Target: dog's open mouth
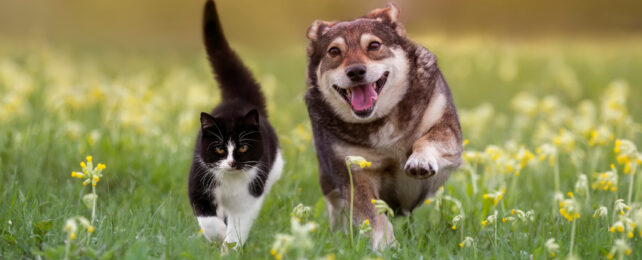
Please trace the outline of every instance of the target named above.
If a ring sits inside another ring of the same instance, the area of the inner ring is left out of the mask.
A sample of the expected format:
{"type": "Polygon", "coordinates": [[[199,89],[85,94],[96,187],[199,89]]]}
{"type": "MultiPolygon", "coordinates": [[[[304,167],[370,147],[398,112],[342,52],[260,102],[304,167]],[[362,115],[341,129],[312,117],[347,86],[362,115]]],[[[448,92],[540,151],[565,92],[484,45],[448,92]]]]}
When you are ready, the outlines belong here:
{"type": "Polygon", "coordinates": [[[387,70],[377,81],[361,85],[355,85],[348,88],[341,88],[335,85],[333,87],[351,106],[356,116],[365,117],[370,115],[374,109],[378,96],[386,83],[389,73],[387,70]]]}

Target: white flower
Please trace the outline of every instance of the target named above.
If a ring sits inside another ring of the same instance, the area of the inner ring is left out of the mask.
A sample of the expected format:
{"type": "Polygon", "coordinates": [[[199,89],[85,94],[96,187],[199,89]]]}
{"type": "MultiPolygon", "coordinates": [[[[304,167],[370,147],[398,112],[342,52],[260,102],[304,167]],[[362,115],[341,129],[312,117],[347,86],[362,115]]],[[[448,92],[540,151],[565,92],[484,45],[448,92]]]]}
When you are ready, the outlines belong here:
{"type": "Polygon", "coordinates": [[[551,256],[556,256],[556,255],[559,250],[559,245],[556,243],[554,238],[550,238],[552,239],[548,239],[545,243],[545,247],[551,256]]]}

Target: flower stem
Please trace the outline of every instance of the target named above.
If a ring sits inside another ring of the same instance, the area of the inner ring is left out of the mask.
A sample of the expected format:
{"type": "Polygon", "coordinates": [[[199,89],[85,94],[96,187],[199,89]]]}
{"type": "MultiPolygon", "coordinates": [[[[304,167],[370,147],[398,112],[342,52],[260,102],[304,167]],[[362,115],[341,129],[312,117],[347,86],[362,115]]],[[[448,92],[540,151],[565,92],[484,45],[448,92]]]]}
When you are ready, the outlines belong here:
{"type": "Polygon", "coordinates": [[[633,163],[633,165],[632,169],[630,173],[630,181],[629,185],[628,198],[627,202],[630,206],[632,197],[634,182],[634,176],[637,170],[637,164],[635,163],[633,163]]]}
{"type": "Polygon", "coordinates": [[[65,244],[65,254],[64,259],[67,260],[69,259],[69,255],[71,244],[71,242],[69,238],[65,241],[66,246],[65,244]]]}
{"type": "Polygon", "coordinates": [[[569,256],[572,256],[573,254],[574,240],[576,228],[576,224],[577,220],[574,220],[572,226],[571,236],[570,247],[570,251],[569,256]]]}
{"type": "MultiPolygon", "coordinates": [[[[560,191],[560,186],[559,169],[559,161],[557,157],[556,159],[554,171],[554,177],[555,191],[558,192],[560,191]]],[[[556,156],[559,157],[559,155],[556,156]]]]}
{"type": "Polygon", "coordinates": [[[90,222],[93,226],[93,221],[94,223],[96,209],[97,199],[95,188],[96,187],[92,185],[92,193],[94,196],[92,210],[91,218],[90,222]]]}
{"type": "MultiPolygon", "coordinates": [[[[91,226],[92,224],[92,227],[94,222],[96,209],[97,201],[97,197],[96,193],[95,186],[92,185],[92,193],[94,196],[93,202],[92,205],[92,212],[90,222],[91,226]]],[[[91,233],[88,233],[87,238],[87,245],[89,245],[90,241],[91,233]]]]}
{"type": "Polygon", "coordinates": [[[351,171],[351,166],[350,162],[346,162],[346,166],[348,170],[349,175],[350,187],[350,198],[349,219],[349,230],[351,246],[354,248],[353,223],[352,225],[353,212],[354,192],[354,188],[353,179],[351,171]]]}

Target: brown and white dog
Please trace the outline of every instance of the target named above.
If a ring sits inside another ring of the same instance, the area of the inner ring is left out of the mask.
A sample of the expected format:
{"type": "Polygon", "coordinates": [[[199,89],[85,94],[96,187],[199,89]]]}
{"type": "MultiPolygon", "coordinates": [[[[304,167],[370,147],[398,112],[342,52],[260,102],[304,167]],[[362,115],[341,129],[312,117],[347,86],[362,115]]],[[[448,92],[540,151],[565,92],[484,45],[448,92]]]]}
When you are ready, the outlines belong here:
{"type": "Polygon", "coordinates": [[[341,220],[345,230],[345,209],[349,206],[350,190],[349,178],[344,158],[349,155],[360,155],[373,162],[371,167],[362,169],[358,167],[352,168],[354,184],[354,216],[351,223],[357,225],[368,218],[372,223],[371,241],[374,248],[383,248],[394,241],[391,223],[386,216],[377,214],[371,199],[383,199],[399,215],[407,215],[443,184],[452,170],[458,167],[461,162],[462,145],[460,125],[449,87],[439,69],[435,57],[431,52],[407,39],[403,25],[398,21],[399,9],[395,4],[388,4],[385,8],[375,9],[365,16],[351,21],[331,22],[317,20],[308,29],[307,36],[310,41],[307,51],[309,62],[307,75],[309,86],[305,98],[312,125],[319,166],[319,175],[321,187],[327,202],[332,230],[341,220]]]}

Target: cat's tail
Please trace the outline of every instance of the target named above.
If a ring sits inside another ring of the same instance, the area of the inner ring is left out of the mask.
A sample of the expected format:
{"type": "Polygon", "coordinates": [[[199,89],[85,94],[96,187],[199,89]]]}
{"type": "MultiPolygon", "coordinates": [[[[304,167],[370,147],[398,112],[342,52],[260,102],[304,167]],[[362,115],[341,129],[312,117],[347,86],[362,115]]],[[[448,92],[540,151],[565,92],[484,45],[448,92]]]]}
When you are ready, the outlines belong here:
{"type": "Polygon", "coordinates": [[[265,98],[260,89],[260,85],[256,81],[249,70],[245,66],[238,56],[229,45],[224,35],[215,4],[212,0],[207,0],[204,10],[203,17],[203,28],[204,42],[210,63],[219,85],[222,95],[222,100],[237,99],[241,99],[246,101],[255,106],[262,115],[267,117],[265,98]]]}

